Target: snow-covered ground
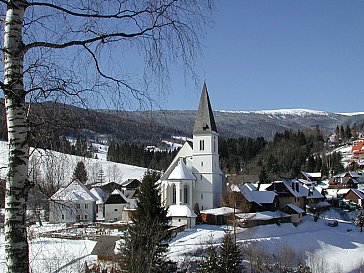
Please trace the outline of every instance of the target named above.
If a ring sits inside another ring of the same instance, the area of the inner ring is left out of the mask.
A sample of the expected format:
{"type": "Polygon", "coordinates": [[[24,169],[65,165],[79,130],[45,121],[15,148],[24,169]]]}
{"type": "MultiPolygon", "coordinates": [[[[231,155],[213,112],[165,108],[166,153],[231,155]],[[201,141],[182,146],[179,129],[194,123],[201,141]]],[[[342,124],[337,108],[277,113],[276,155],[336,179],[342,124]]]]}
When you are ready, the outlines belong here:
{"type": "MultiPolygon", "coordinates": [[[[271,253],[275,253],[284,247],[290,247],[300,254],[312,253],[316,257],[320,257],[330,273],[339,266],[343,272],[352,272],[364,262],[364,234],[349,222],[339,220],[339,227],[331,227],[327,226],[329,219],[340,218],[339,213],[332,211],[323,216],[327,219],[320,219],[315,223],[312,216],[305,216],[303,221],[296,228],[293,224],[268,225],[251,228],[237,228],[237,241],[243,245],[252,245],[256,248],[260,248],[271,253]]],[[[30,241],[30,254],[31,266],[34,273],[43,272],[77,272],[85,261],[92,262],[97,257],[90,255],[96,241],[86,240],[71,240],[36,237],[30,241]]],[[[169,258],[180,262],[186,259],[188,253],[192,253],[204,246],[211,240],[215,243],[219,243],[223,237],[227,226],[197,225],[195,228],[183,231],[173,238],[170,244],[169,258]]],[[[5,272],[5,264],[4,235],[0,233],[0,272],[5,272]]],[[[34,233],[60,229],[65,225],[46,225],[42,227],[33,227],[34,233]]]]}
{"type": "MultiPolygon", "coordinates": [[[[339,267],[345,272],[351,272],[360,266],[364,262],[364,258],[362,254],[364,251],[364,234],[350,223],[339,221],[339,227],[327,227],[328,219],[320,219],[315,223],[312,216],[305,216],[303,222],[296,227],[292,224],[268,225],[245,229],[239,228],[237,239],[239,243],[245,245],[253,243],[255,248],[260,248],[271,253],[275,253],[284,247],[289,246],[299,254],[307,255],[311,253],[316,257],[320,257],[329,269],[329,271],[339,267]]],[[[194,251],[198,248],[204,246],[212,237],[215,242],[220,242],[226,229],[226,226],[199,225],[194,228],[183,232],[177,235],[170,244],[170,257],[177,261],[182,261],[186,256],[184,255],[194,251]]],[[[339,215],[334,212],[329,215],[333,218],[339,215]]]]}
{"type": "MultiPolygon", "coordinates": [[[[88,175],[88,183],[93,183],[98,181],[101,168],[104,173],[103,182],[122,182],[128,179],[141,179],[147,170],[146,168],[139,167],[130,165],[106,161],[107,146],[98,144],[99,148],[98,159],[88,158],[60,153],[54,151],[38,149],[30,149],[30,161],[29,166],[30,172],[36,173],[43,178],[48,177],[51,175],[66,185],[70,182],[73,173],[78,161],[84,161],[88,175]]],[[[0,178],[6,178],[8,159],[8,147],[6,142],[0,141],[0,178]]],[[[32,173],[29,174],[32,178],[32,173]]]]}

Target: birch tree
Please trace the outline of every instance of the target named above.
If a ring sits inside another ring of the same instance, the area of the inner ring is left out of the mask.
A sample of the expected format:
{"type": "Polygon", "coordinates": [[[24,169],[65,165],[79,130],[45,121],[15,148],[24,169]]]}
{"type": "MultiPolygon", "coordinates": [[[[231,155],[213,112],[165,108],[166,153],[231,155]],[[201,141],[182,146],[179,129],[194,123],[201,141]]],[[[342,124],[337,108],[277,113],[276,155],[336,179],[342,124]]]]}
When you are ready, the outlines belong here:
{"type": "Polygon", "coordinates": [[[3,32],[3,80],[0,84],[4,94],[8,134],[9,160],[6,188],[5,221],[5,247],[8,272],[29,272],[29,255],[25,219],[28,191],[33,186],[28,177],[29,144],[33,129],[28,119],[32,102],[53,101],[82,104],[98,99],[102,102],[114,102],[124,107],[129,98],[134,97],[138,103],[144,101],[151,102],[154,93],[166,90],[170,63],[182,63],[186,71],[193,71],[194,62],[200,50],[200,36],[210,22],[211,1],[187,0],[107,0],[99,1],[77,0],[0,0],[1,5],[3,32]],[[133,65],[143,72],[137,80],[127,67],[133,65]],[[142,60],[142,64],[127,57],[130,50],[142,60]]]}

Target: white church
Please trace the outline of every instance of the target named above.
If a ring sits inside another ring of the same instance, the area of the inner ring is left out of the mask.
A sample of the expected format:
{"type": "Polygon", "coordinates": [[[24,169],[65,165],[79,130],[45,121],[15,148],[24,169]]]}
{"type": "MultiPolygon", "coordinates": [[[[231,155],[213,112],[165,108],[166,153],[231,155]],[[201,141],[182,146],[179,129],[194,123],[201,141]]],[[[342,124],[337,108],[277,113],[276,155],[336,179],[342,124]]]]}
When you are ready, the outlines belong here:
{"type": "Polygon", "coordinates": [[[160,179],[161,185],[161,198],[165,206],[169,208],[168,214],[172,219],[172,224],[187,224],[188,228],[194,226],[193,222],[196,217],[193,211],[193,209],[197,203],[200,210],[205,210],[219,207],[222,197],[225,178],[219,164],[218,143],[218,134],[205,82],[204,84],[193,130],[193,143],[187,141],[180,150],[160,179]]]}

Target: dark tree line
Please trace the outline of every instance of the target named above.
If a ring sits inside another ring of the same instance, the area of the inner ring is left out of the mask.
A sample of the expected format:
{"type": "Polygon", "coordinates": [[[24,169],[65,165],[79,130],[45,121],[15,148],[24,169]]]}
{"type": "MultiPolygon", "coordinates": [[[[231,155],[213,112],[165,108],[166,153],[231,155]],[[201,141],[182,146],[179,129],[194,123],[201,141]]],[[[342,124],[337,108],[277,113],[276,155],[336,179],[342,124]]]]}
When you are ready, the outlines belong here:
{"type": "Polygon", "coordinates": [[[241,167],[247,162],[251,160],[259,154],[264,148],[267,142],[263,137],[259,137],[255,139],[249,138],[228,138],[219,140],[219,144],[220,164],[222,169],[228,173],[236,173],[240,171],[241,167]]]}
{"type": "Polygon", "coordinates": [[[324,146],[323,136],[318,128],[307,134],[301,131],[286,131],[282,133],[276,133],[273,141],[267,142],[265,146],[249,164],[242,170],[246,173],[258,173],[262,169],[273,176],[294,177],[302,170],[313,172],[314,171],[321,171],[323,167],[323,163],[322,154],[324,146]]]}
{"type": "Polygon", "coordinates": [[[165,151],[155,152],[146,150],[144,146],[140,144],[130,143],[123,143],[111,142],[108,151],[107,157],[109,161],[139,166],[157,170],[165,170],[169,165],[173,159],[176,155],[178,151],[167,152],[165,151]]]}
{"type": "Polygon", "coordinates": [[[335,131],[335,133],[337,137],[338,142],[341,143],[349,141],[352,137],[352,131],[351,129],[347,124],[345,128],[341,125],[339,128],[338,124],[335,131]]]}

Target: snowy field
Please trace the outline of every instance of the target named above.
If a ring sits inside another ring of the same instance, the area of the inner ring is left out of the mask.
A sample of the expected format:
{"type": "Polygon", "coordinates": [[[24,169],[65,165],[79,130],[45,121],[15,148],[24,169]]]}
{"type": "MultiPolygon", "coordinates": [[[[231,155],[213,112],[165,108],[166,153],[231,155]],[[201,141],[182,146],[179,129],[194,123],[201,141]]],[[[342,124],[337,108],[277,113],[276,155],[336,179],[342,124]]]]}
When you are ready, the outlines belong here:
{"type": "MultiPolygon", "coordinates": [[[[42,179],[51,175],[57,178],[63,185],[67,185],[71,181],[74,170],[79,161],[83,161],[87,170],[88,178],[87,183],[98,182],[100,170],[102,169],[104,173],[104,182],[123,182],[128,179],[141,179],[147,170],[146,168],[139,167],[130,165],[106,161],[107,150],[105,145],[98,144],[99,148],[98,159],[88,158],[60,153],[54,151],[39,149],[35,150],[31,147],[30,156],[29,169],[34,173],[36,172],[42,179]]],[[[0,141],[0,178],[6,178],[8,159],[8,149],[7,142],[0,141]]],[[[31,172],[30,176],[34,175],[31,172]]]]}
{"type": "MultiPolygon", "coordinates": [[[[328,219],[320,219],[314,223],[312,216],[305,216],[303,222],[296,227],[291,224],[269,225],[246,229],[241,228],[237,229],[237,239],[239,243],[246,245],[250,244],[257,248],[262,248],[269,252],[274,253],[279,249],[288,246],[295,250],[300,254],[312,253],[317,257],[321,257],[329,272],[333,272],[334,268],[339,268],[344,272],[352,272],[364,262],[364,234],[349,222],[339,221],[338,227],[327,227],[328,219]]],[[[39,237],[30,241],[30,254],[31,266],[34,273],[47,272],[78,272],[84,261],[91,262],[97,258],[90,254],[96,242],[89,240],[73,240],[46,238],[39,237]]],[[[226,226],[199,225],[194,228],[185,231],[174,237],[170,244],[169,258],[180,262],[186,259],[187,255],[206,245],[206,242],[212,239],[215,243],[219,243],[223,237],[226,230],[226,226]]],[[[0,234],[0,272],[5,272],[4,249],[4,235],[0,234]]],[[[49,225],[37,230],[39,232],[60,229],[62,225],[49,225]]],[[[333,212],[330,219],[340,215],[333,212]]]]}
{"type": "MultiPolygon", "coordinates": [[[[328,269],[328,272],[334,272],[333,270],[339,268],[344,272],[352,272],[360,266],[364,261],[364,232],[362,233],[354,226],[350,223],[339,221],[339,227],[327,227],[328,220],[320,219],[314,223],[312,216],[305,216],[303,222],[296,227],[291,224],[269,225],[246,229],[238,229],[237,241],[243,245],[254,244],[255,248],[262,249],[271,253],[277,253],[278,250],[288,246],[295,250],[299,254],[306,255],[311,252],[316,257],[320,257],[328,269]]],[[[227,226],[220,226],[200,225],[195,228],[186,231],[177,235],[171,243],[170,257],[177,261],[183,261],[188,253],[192,253],[198,248],[206,245],[206,242],[212,238],[215,242],[219,242],[223,237],[227,226]]]]}

